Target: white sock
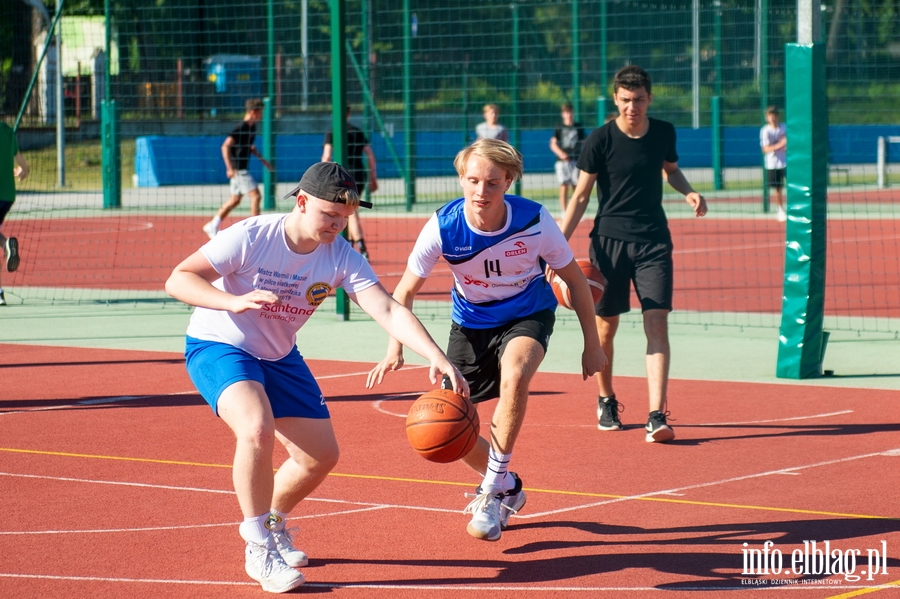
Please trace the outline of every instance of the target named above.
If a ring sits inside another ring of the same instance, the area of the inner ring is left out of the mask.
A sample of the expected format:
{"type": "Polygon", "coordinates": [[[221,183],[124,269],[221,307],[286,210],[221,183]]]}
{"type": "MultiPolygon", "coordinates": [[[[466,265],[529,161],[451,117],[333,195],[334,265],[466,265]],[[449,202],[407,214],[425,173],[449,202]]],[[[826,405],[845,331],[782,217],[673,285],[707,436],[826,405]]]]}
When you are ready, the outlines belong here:
{"type": "Polygon", "coordinates": [[[263,545],[267,544],[269,537],[269,530],[266,526],[266,521],[270,516],[269,512],[256,517],[248,517],[240,524],[239,529],[240,535],[245,541],[263,545]]]}
{"type": "Polygon", "coordinates": [[[285,529],[288,514],[272,508],[266,522],[266,526],[269,530],[276,531],[281,531],[285,529]]]}
{"type": "Polygon", "coordinates": [[[513,488],[515,483],[513,478],[508,472],[508,465],[512,454],[501,454],[497,452],[491,447],[489,450],[489,457],[486,472],[481,486],[483,491],[492,494],[496,494],[513,488]]]}

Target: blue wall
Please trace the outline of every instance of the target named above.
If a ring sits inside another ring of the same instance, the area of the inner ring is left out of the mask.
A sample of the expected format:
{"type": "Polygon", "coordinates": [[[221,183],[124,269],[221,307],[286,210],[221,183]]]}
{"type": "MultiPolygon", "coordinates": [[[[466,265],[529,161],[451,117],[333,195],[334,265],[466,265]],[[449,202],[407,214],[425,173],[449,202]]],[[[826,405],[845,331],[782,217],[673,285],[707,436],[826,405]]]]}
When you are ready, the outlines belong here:
{"type": "MultiPolygon", "coordinates": [[[[224,137],[198,137],[152,136],[137,138],[136,144],[135,168],[139,187],[228,183],[220,150],[224,137]]],[[[876,160],[876,141],[879,136],[900,136],[900,126],[833,126],[829,128],[830,164],[874,164],[876,160]]],[[[306,169],[321,158],[323,134],[319,134],[279,135],[275,144],[278,178],[281,182],[298,181],[306,169]]],[[[416,134],[417,172],[419,177],[455,174],[451,159],[461,147],[461,132],[421,132],[416,134]]],[[[759,127],[729,127],[723,129],[723,167],[760,166],[762,159],[759,148],[759,127]]],[[[711,128],[677,128],[679,165],[683,167],[711,167],[711,128]]],[[[519,149],[523,155],[526,172],[553,172],[555,158],[548,148],[553,129],[521,131],[519,149]]],[[[372,144],[377,160],[379,178],[393,178],[401,176],[384,138],[375,134],[372,144]]],[[[397,134],[390,140],[403,165],[404,134],[397,134]]],[[[251,158],[250,171],[258,180],[262,180],[262,166],[256,158],[251,158]]]]}

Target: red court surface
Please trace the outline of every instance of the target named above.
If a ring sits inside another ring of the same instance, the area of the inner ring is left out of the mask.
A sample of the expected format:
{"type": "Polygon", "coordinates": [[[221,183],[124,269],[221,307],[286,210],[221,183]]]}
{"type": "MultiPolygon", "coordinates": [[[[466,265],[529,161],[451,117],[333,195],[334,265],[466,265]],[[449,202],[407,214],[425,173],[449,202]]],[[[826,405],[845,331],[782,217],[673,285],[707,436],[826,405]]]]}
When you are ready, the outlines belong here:
{"type": "MultiPolygon", "coordinates": [[[[372,392],[363,387],[369,364],[311,361],[327,397],[342,450],[341,462],[319,489],[293,512],[291,523],[301,527],[298,544],[311,555],[306,584],[294,593],[346,597],[645,597],[664,592],[673,597],[719,597],[754,590],[753,596],[817,597],[900,596],[900,512],[895,495],[900,485],[900,427],[895,416],[900,391],[672,380],[669,407],[677,438],[664,446],[644,442],[645,386],[643,379],[617,378],[626,431],[602,433],[596,429],[595,383],[568,374],[538,373],[513,461],[529,495],[527,505],[495,544],[468,537],[463,509],[480,478],[460,464],[427,463],[408,447],[404,432],[405,412],[418,394],[432,387],[422,367],[405,368],[372,392]],[[815,554],[827,546],[838,574],[815,574],[815,554]],[[745,550],[756,550],[750,569],[768,567],[768,574],[746,574],[745,550]]],[[[127,597],[267,597],[243,572],[243,545],[237,532],[240,515],[231,482],[232,435],[194,392],[178,353],[0,345],[0,508],[0,597],[100,599],[127,597]]],[[[489,421],[491,402],[480,409],[483,423],[489,421]]]]}
{"type": "MultiPolygon", "coordinates": [[[[40,287],[161,291],[173,267],[208,240],[201,230],[205,218],[181,216],[124,214],[102,218],[16,219],[8,221],[6,234],[18,236],[22,249],[22,265],[17,272],[3,276],[6,287],[40,287]]],[[[784,225],[771,219],[720,219],[711,218],[670,221],[675,248],[675,294],[678,310],[755,313],[781,312],[784,262],[784,225]]],[[[894,219],[836,220],[829,222],[825,311],[827,315],[900,318],[900,303],[884,301],[875,289],[900,287],[900,221],[894,219]]],[[[368,215],[363,219],[373,267],[387,289],[392,291],[402,275],[408,255],[426,218],[391,218],[368,215]]],[[[445,300],[452,285],[450,270],[440,264],[417,297],[445,300]]],[[[570,242],[577,257],[588,257],[588,235],[592,222],[590,218],[584,220],[570,242]]]]}

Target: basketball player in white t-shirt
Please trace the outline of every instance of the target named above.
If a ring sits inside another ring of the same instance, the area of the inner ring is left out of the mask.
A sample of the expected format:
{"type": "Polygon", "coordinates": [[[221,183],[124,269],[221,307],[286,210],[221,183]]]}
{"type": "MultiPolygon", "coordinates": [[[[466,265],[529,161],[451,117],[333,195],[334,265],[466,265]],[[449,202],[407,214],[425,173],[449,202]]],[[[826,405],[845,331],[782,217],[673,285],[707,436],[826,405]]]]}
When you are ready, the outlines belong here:
{"type": "MultiPolygon", "coordinates": [[[[594,323],[593,301],[589,286],[567,242],[549,212],[540,204],[505,192],[523,172],[522,155],[507,142],[482,138],[460,152],[454,161],[465,196],[440,208],[425,225],[417,240],[403,276],[393,296],[408,307],[442,256],[454,275],[451,334],[447,354],[468,380],[473,403],[499,398],[491,420],[491,440],[480,437],[474,449],[461,460],[484,477],[474,499],[465,510],[474,514],[466,530],[475,538],[496,542],[511,515],[526,504],[520,478],[508,469],[515,441],[525,416],[529,384],[546,353],[554,325],[557,302],[544,275],[544,264],[550,265],[569,286],[584,338],[582,368],[585,379],[603,369],[607,362],[594,323]]],[[[368,386],[381,381],[386,372],[403,367],[402,340],[391,339],[386,357],[369,373],[368,386]]]]}
{"type": "Polygon", "coordinates": [[[187,329],[186,366],[191,379],[218,416],[231,428],[237,438],[232,478],[244,520],[239,530],[246,543],[245,570],[269,592],[286,592],[304,583],[304,577],[296,568],[307,565],[307,554],[295,548],[284,526],[287,514],[322,482],[338,461],[338,448],[324,396],[296,346],[296,333],[335,287],[340,287],[389,333],[431,362],[429,374],[434,384],[441,372],[459,394],[468,396],[468,384],[409,309],[390,298],[367,262],[340,234],[357,206],[372,207],[359,199],[354,179],[337,163],[324,162],[313,165],[289,195],[295,204],[289,214],[250,217],[224,230],[176,267],[165,285],[169,295],[196,307],[187,329]],[[290,456],[273,476],[272,461],[275,439],[282,443],[290,456]]]}

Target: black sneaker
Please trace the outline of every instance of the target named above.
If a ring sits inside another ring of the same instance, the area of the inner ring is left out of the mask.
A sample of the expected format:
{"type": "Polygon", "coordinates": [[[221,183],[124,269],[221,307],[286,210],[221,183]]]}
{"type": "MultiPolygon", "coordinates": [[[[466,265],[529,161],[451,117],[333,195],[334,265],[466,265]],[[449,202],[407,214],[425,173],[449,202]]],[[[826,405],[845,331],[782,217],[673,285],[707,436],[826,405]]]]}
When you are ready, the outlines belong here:
{"type": "Polygon", "coordinates": [[[619,419],[618,413],[620,408],[625,409],[619,404],[614,395],[606,398],[600,397],[598,403],[597,415],[599,420],[597,429],[605,431],[622,430],[622,425],[619,419]]]}
{"type": "Polygon", "coordinates": [[[513,489],[505,492],[501,500],[500,521],[501,530],[507,530],[510,515],[518,512],[523,508],[527,500],[525,492],[522,489],[522,481],[516,473],[509,473],[514,477],[515,485],[513,489]]]}
{"type": "Polygon", "coordinates": [[[12,272],[16,271],[19,265],[20,261],[18,249],[18,242],[16,237],[8,237],[5,245],[6,263],[7,272],[12,272]]]}
{"type": "Polygon", "coordinates": [[[0,292],[0,306],[4,306],[7,305],[5,298],[4,293],[1,289],[0,292]]]}
{"type": "Polygon", "coordinates": [[[675,438],[675,434],[671,427],[667,426],[667,419],[668,412],[664,413],[658,410],[650,412],[646,426],[647,433],[645,440],[651,443],[655,442],[660,443],[670,441],[675,438]]]}

